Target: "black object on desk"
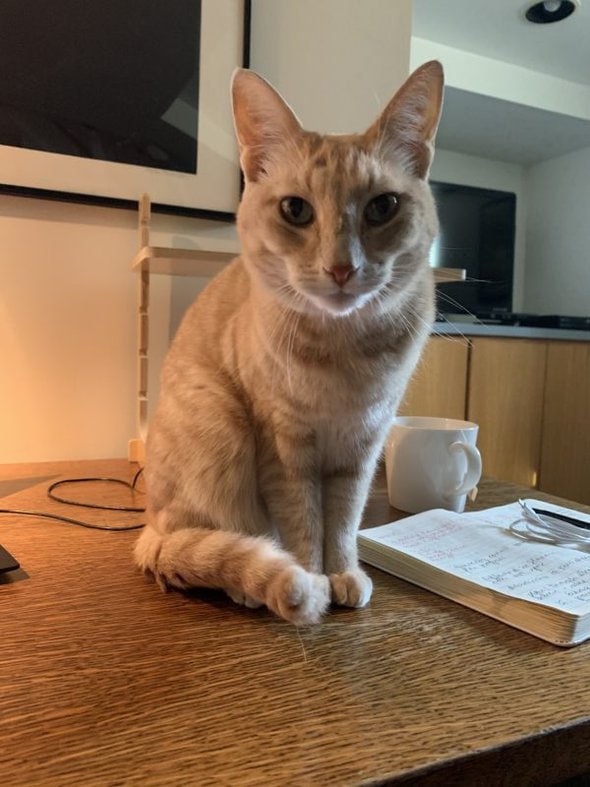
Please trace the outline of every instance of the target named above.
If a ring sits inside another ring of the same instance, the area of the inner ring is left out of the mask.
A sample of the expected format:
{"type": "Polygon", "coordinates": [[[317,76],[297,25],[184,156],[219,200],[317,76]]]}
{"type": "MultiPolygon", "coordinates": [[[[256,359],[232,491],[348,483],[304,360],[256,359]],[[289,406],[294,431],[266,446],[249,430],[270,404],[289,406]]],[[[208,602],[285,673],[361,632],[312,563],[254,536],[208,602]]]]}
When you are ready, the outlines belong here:
{"type": "Polygon", "coordinates": [[[590,317],[559,315],[552,314],[550,315],[541,314],[517,313],[496,311],[498,312],[478,313],[476,316],[479,322],[484,324],[529,327],[540,327],[556,329],[573,330],[581,330],[590,331],[590,317]]]}
{"type": "Polygon", "coordinates": [[[19,564],[9,552],[0,545],[0,574],[6,572],[18,569],[20,566],[19,564]]]}

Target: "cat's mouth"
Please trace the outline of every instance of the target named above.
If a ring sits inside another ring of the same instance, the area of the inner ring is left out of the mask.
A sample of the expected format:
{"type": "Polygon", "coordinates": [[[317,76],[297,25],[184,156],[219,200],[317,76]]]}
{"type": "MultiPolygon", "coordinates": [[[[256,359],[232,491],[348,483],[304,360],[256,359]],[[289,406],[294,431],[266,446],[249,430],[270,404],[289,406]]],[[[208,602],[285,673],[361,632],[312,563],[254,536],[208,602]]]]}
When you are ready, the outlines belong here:
{"type": "Polygon", "coordinates": [[[324,314],[330,314],[334,316],[344,316],[364,306],[377,294],[379,288],[366,282],[362,283],[357,281],[348,283],[343,287],[336,288],[327,286],[325,282],[319,283],[315,281],[306,282],[298,281],[291,284],[290,288],[295,298],[293,303],[299,310],[308,311],[305,304],[310,305],[312,313],[319,311],[324,314]]]}
{"type": "Polygon", "coordinates": [[[350,292],[341,289],[337,291],[329,293],[323,293],[319,295],[308,296],[315,306],[319,308],[321,311],[331,313],[335,315],[343,316],[363,306],[370,298],[372,294],[365,294],[350,292]]]}
{"type": "Polygon", "coordinates": [[[353,304],[359,299],[358,295],[353,293],[347,292],[343,290],[339,290],[339,291],[323,296],[323,299],[329,303],[340,304],[353,304]]]}

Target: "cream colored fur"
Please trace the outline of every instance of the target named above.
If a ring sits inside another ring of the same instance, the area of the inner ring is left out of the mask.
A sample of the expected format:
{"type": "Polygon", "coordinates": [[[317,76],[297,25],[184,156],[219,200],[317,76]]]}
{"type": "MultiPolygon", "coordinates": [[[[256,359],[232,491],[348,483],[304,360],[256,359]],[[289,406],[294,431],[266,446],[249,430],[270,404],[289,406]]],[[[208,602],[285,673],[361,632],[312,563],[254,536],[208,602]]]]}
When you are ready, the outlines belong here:
{"type": "Polygon", "coordinates": [[[331,602],[359,608],[369,602],[372,584],[357,562],[356,535],[376,464],[390,423],[427,336],[433,314],[433,282],[426,259],[438,226],[427,179],[441,103],[442,73],[439,63],[429,63],[414,73],[364,135],[322,137],[302,130],[292,111],[268,84],[254,73],[238,70],[233,81],[234,114],[246,185],[237,218],[243,253],[212,282],[187,312],[165,362],[159,405],[148,438],[146,472],[149,518],[136,547],[136,562],[166,586],[223,588],[233,600],[252,606],[264,604],[284,618],[297,624],[316,623],[331,602]],[[399,196],[398,212],[379,227],[369,224],[366,205],[377,196],[392,193],[399,196]],[[281,200],[294,196],[307,200],[314,214],[307,226],[294,226],[280,213],[281,200]],[[336,278],[343,265],[348,272],[346,281],[336,278]]]}

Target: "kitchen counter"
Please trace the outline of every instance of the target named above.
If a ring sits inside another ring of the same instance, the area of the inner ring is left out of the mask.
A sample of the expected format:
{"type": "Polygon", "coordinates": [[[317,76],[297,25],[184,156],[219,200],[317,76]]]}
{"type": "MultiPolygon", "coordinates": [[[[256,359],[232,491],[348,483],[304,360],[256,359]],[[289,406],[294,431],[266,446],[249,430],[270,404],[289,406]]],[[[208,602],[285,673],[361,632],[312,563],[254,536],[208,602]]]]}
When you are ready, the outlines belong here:
{"type": "Polygon", "coordinates": [[[492,325],[479,322],[447,321],[435,321],[431,334],[445,336],[461,336],[468,337],[473,336],[549,340],[575,341],[590,342],[590,331],[514,325],[492,325]]]}

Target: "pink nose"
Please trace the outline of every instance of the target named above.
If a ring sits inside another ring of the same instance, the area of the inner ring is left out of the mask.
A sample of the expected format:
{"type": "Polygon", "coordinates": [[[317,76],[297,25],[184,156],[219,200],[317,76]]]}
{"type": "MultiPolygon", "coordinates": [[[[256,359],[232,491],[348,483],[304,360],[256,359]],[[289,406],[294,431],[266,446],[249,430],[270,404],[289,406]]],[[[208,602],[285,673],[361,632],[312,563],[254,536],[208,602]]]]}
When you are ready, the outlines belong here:
{"type": "Polygon", "coordinates": [[[343,265],[335,265],[328,269],[325,269],[333,278],[338,285],[342,287],[347,282],[354,272],[355,269],[349,264],[345,264],[343,265]]]}

